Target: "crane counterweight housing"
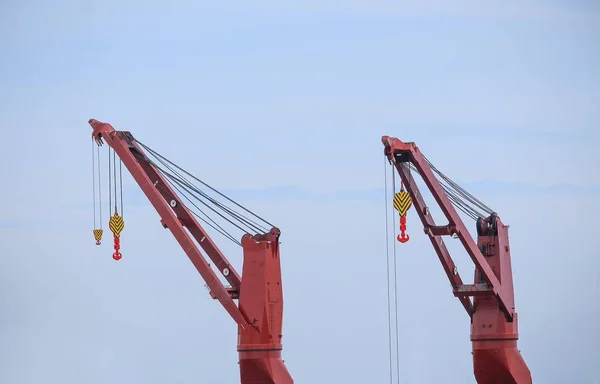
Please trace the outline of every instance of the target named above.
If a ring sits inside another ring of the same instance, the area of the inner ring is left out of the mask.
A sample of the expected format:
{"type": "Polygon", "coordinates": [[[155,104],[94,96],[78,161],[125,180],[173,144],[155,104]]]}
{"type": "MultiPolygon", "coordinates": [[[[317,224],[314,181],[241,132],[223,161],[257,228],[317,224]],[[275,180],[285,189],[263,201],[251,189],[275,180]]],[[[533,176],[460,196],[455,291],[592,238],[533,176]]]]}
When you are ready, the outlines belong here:
{"type": "Polygon", "coordinates": [[[384,154],[400,176],[403,185],[410,195],[417,214],[453,288],[453,293],[459,300],[470,317],[474,375],[479,384],[532,384],[531,374],[517,346],[518,336],[518,317],[515,309],[508,227],[504,225],[497,214],[438,171],[425,157],[414,143],[383,135],[384,154]],[[444,241],[442,236],[453,236],[458,238],[475,265],[474,284],[464,284],[444,241]],[[447,225],[436,225],[412,175],[412,171],[420,175],[448,221],[447,225]],[[455,208],[455,205],[476,220],[477,242],[473,239],[455,208]],[[457,191],[476,207],[469,207],[452,191],[457,191]],[[476,210],[484,210],[486,216],[476,210]],[[441,176],[439,181],[435,174],[441,176]]]}

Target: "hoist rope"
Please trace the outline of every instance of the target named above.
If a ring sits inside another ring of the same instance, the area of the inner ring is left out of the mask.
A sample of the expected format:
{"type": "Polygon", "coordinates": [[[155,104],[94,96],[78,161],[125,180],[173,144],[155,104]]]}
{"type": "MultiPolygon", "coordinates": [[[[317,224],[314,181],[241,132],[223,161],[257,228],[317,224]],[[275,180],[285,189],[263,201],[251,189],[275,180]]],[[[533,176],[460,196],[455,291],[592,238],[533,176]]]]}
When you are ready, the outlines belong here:
{"type": "MultiPolygon", "coordinates": [[[[400,383],[399,364],[399,337],[398,314],[398,284],[397,261],[396,242],[393,240],[392,253],[390,257],[389,233],[390,235],[388,209],[392,211],[392,223],[394,229],[396,225],[395,214],[393,213],[394,207],[389,205],[388,196],[388,182],[386,158],[384,163],[385,203],[386,227],[386,253],[387,285],[387,299],[388,321],[388,335],[389,341],[388,345],[389,353],[390,384],[392,384],[394,371],[396,372],[396,382],[400,383]],[[393,353],[394,349],[392,345],[393,341],[395,344],[395,359],[393,353]],[[391,282],[391,274],[393,277],[393,289],[391,282]],[[392,313],[392,302],[395,310],[392,313]],[[392,337],[392,328],[395,330],[392,337]]],[[[392,165],[391,170],[392,197],[396,195],[395,169],[392,165]]],[[[391,233],[395,235],[395,229],[391,233]]],[[[391,235],[392,239],[396,237],[391,235]]]]}
{"type": "Polygon", "coordinates": [[[389,358],[389,368],[390,384],[392,384],[393,378],[393,368],[392,349],[391,314],[390,289],[390,263],[389,240],[389,226],[388,207],[389,203],[388,198],[387,166],[387,159],[384,157],[384,179],[385,199],[384,203],[385,215],[385,234],[386,256],[387,298],[387,306],[388,328],[388,336],[389,358]]]}
{"type": "Polygon", "coordinates": [[[122,168],[122,160],[120,160],[119,165],[119,176],[120,196],[120,200],[121,216],[124,217],[124,213],[123,206],[124,206],[123,201],[123,187],[122,168]]]}
{"type": "MultiPolygon", "coordinates": [[[[455,207],[464,213],[469,217],[475,220],[488,216],[494,211],[463,188],[440,171],[424,156],[423,157],[434,173],[437,179],[449,200],[455,207]]],[[[417,168],[411,163],[409,163],[409,169],[414,171],[418,174],[420,174],[417,168]]]]}
{"type": "Polygon", "coordinates": [[[109,207],[108,205],[109,213],[109,217],[113,216],[112,215],[112,181],[111,177],[112,173],[111,156],[111,153],[112,149],[109,145],[108,152],[108,176],[109,184],[108,188],[109,196],[109,207]]]}
{"type": "MultiPolygon", "coordinates": [[[[399,338],[398,315],[398,299],[397,276],[397,266],[396,245],[396,241],[392,241],[393,243],[393,257],[394,279],[394,292],[395,314],[395,334],[396,350],[397,372],[397,383],[399,384],[399,338]]],[[[394,167],[392,167],[392,190],[394,197],[396,193],[395,171],[394,167]]],[[[395,219],[396,215],[392,215],[393,228],[396,228],[396,221],[395,219]]]]}
{"type": "Polygon", "coordinates": [[[116,208],[118,204],[117,199],[117,182],[116,163],[116,153],[113,149],[112,154],[113,152],[113,176],[114,188],[115,208],[116,208]]]}
{"type": "Polygon", "coordinates": [[[449,184],[458,192],[468,200],[486,213],[490,214],[494,211],[486,205],[484,203],[477,199],[458,184],[453,181],[441,172],[424,156],[423,156],[427,162],[437,175],[438,175],[442,178],[449,184]]]}
{"type": "Polygon", "coordinates": [[[181,195],[193,206],[205,215],[208,219],[205,219],[192,210],[190,210],[193,215],[199,219],[219,233],[233,242],[241,246],[241,243],[228,233],[218,224],[211,218],[203,212],[201,210],[191,199],[176,186],[173,185],[174,189],[181,195]],[[211,222],[207,221],[210,220],[211,222]]]}
{"type": "MultiPolygon", "coordinates": [[[[167,172],[155,163],[151,161],[149,162],[162,173],[166,177],[185,189],[189,193],[197,200],[210,209],[225,220],[243,231],[247,230],[237,224],[228,219],[218,212],[212,207],[205,202],[201,200],[196,196],[193,196],[192,192],[195,192],[212,202],[216,205],[220,207],[220,203],[199,190],[185,178],[181,178],[180,174],[167,165],[166,166],[179,177],[177,177],[167,172]]],[[[221,208],[228,213],[232,212],[227,208],[229,207],[221,208]]],[[[259,228],[257,230],[267,232],[263,229],[259,228]]]]}
{"type": "Polygon", "coordinates": [[[201,208],[203,206],[238,230],[244,233],[264,233],[268,232],[266,225],[273,227],[275,226],[241,205],[168,159],[136,139],[137,144],[146,152],[146,160],[163,176],[170,186],[190,204],[188,208],[192,214],[220,234],[237,245],[241,245],[240,241],[201,208]],[[185,175],[199,183],[208,189],[251,215],[253,219],[241,213],[232,207],[211,196],[188,179],[185,175]]]}
{"type": "MultiPolygon", "coordinates": [[[[143,148],[149,152],[163,164],[173,171],[174,169],[164,163],[170,164],[173,167],[184,173],[220,196],[224,198],[268,225],[273,228],[274,225],[252,212],[227,196],[206,183],[187,171],[137,140],[136,140],[143,148]]],[[[198,193],[216,205],[218,205],[229,213],[236,216],[239,220],[254,224],[256,228],[266,232],[267,229],[254,221],[228,207],[224,204],[212,198],[194,186],[198,193]]],[[[179,177],[191,185],[194,185],[178,173],[179,177]]]]}
{"type": "Polygon", "coordinates": [[[97,229],[96,220],[97,217],[96,212],[96,174],[95,170],[96,170],[95,162],[94,143],[94,139],[92,138],[92,167],[93,189],[93,213],[94,217],[93,222],[94,228],[92,229],[97,229]]]}
{"type": "MultiPolygon", "coordinates": [[[[183,188],[202,204],[218,215],[222,218],[242,231],[245,231],[245,229],[231,220],[226,217],[208,204],[192,194],[190,191],[196,192],[193,187],[181,181],[169,173],[165,171],[158,167],[157,169],[159,169],[163,175],[170,179],[178,185],[183,188]]],[[[170,184],[174,187],[176,185],[170,184]]],[[[199,210],[201,209],[196,206],[199,210]]],[[[200,212],[204,213],[203,211],[200,212]]]]}
{"type": "Polygon", "coordinates": [[[91,153],[92,157],[92,176],[93,202],[93,234],[97,245],[100,245],[103,233],[102,224],[102,199],[101,176],[101,166],[99,145],[95,145],[95,141],[92,137],[92,149],[91,153]],[[98,187],[96,192],[96,154],[97,156],[98,187]],[[99,209],[96,208],[96,199],[98,199],[99,209]],[[97,155],[94,151],[96,147],[97,155]]]}
{"type": "Polygon", "coordinates": [[[96,145],[97,155],[98,177],[98,193],[99,209],[99,213],[100,227],[102,227],[102,197],[101,190],[102,192],[101,183],[101,167],[100,154],[100,150],[98,145],[96,145]]]}

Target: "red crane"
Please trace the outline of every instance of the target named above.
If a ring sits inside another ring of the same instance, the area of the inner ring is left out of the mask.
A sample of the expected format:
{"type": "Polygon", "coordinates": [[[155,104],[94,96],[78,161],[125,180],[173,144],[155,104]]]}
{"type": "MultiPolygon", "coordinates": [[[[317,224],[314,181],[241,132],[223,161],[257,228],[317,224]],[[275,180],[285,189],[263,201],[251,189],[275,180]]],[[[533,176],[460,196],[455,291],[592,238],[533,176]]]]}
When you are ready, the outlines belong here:
{"type": "MultiPolygon", "coordinates": [[[[89,123],[93,130],[93,138],[99,147],[104,142],[109,145],[109,174],[110,170],[110,148],[118,156],[160,216],[162,225],[171,232],[207,284],[211,297],[219,301],[237,325],[240,375],[242,384],[289,384],[294,383],[281,357],[283,305],[279,244],[280,230],[274,226],[260,233],[245,233],[239,243],[243,251],[243,264],[241,277],[196,219],[201,217],[190,210],[175,191],[181,188],[198,193],[202,193],[181,176],[184,172],[198,181],[202,182],[175,165],[134,138],[130,132],[116,130],[109,124],[90,119],[89,123]],[[202,253],[201,248],[230,286],[224,285],[202,253]],[[159,161],[150,160],[149,154],[159,161]]],[[[124,227],[123,219],[117,212],[116,176],[115,179],[115,209],[109,225],[115,236],[115,261],[121,258],[119,237],[124,227]]],[[[256,220],[236,213],[240,222],[251,228],[266,229],[256,220]]],[[[102,230],[94,227],[94,233],[98,245],[102,236],[102,230]]],[[[227,213],[234,214],[230,207],[219,206],[227,213]]],[[[256,215],[227,198],[231,202],[259,219],[256,215]]],[[[116,173],[116,157],[113,161],[112,173],[116,173]]],[[[221,227],[213,221],[214,226],[207,221],[216,231],[221,227]]]]}
{"type": "Polygon", "coordinates": [[[435,250],[457,297],[470,317],[474,374],[478,384],[532,384],[531,374],[517,346],[518,336],[518,319],[515,307],[508,229],[496,213],[480,202],[438,171],[425,157],[414,143],[383,135],[384,154],[400,176],[403,190],[395,196],[394,205],[400,214],[401,232],[397,239],[401,242],[407,241],[405,216],[408,209],[414,207],[435,250]],[[474,284],[464,284],[443,240],[442,236],[453,236],[459,239],[475,265],[474,284]],[[413,177],[411,170],[419,174],[448,221],[448,225],[436,225],[413,177]],[[477,241],[472,238],[456,210],[455,205],[468,215],[476,219],[477,241]],[[456,192],[464,196],[477,207],[486,212],[487,217],[463,204],[456,192]]]}

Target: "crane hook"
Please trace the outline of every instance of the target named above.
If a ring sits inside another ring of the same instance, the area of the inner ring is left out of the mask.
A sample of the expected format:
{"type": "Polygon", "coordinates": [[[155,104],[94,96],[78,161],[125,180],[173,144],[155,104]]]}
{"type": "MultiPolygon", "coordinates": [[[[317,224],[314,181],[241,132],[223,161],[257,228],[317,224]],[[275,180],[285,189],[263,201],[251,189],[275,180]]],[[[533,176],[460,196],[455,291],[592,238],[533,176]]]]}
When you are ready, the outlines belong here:
{"type": "Polygon", "coordinates": [[[118,261],[122,258],[122,254],[119,252],[120,248],[120,234],[124,228],[124,224],[123,217],[117,213],[117,209],[115,206],[115,213],[110,218],[109,223],[109,227],[114,235],[114,247],[115,251],[113,254],[113,259],[118,261]]]}
{"type": "Polygon", "coordinates": [[[401,243],[405,243],[409,241],[410,237],[406,232],[406,217],[401,215],[400,220],[400,234],[397,236],[397,240],[401,243]]]}
{"type": "Polygon", "coordinates": [[[115,251],[112,256],[114,260],[118,261],[119,260],[122,258],[122,254],[120,252],[120,239],[119,237],[115,237],[114,240],[114,247],[115,251]]]}
{"type": "Polygon", "coordinates": [[[94,237],[96,241],[96,245],[100,245],[101,243],[101,242],[103,231],[102,229],[94,229],[93,231],[94,237]]]}
{"type": "Polygon", "coordinates": [[[409,241],[410,236],[405,233],[406,229],[406,216],[407,212],[412,205],[412,200],[409,193],[405,191],[403,185],[402,186],[401,191],[394,195],[394,207],[398,212],[400,216],[400,235],[397,236],[397,240],[401,243],[405,243],[409,241]]]}
{"type": "Polygon", "coordinates": [[[397,240],[401,243],[405,243],[409,241],[410,237],[410,236],[404,233],[402,234],[397,236],[397,240]]]}

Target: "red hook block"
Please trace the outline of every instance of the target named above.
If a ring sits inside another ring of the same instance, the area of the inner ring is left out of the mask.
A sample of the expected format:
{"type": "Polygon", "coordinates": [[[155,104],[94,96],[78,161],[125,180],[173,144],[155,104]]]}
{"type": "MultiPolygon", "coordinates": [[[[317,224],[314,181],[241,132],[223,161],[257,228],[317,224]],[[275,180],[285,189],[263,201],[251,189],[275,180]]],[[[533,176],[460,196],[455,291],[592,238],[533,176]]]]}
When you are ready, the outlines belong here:
{"type": "Polygon", "coordinates": [[[405,243],[409,241],[410,237],[409,235],[405,233],[406,229],[406,217],[401,215],[400,220],[400,234],[397,236],[397,240],[401,243],[405,243]]]}
{"type": "Polygon", "coordinates": [[[117,261],[121,259],[122,258],[122,254],[119,252],[120,248],[120,241],[119,237],[114,237],[114,247],[115,251],[113,254],[113,259],[117,261]]]}

